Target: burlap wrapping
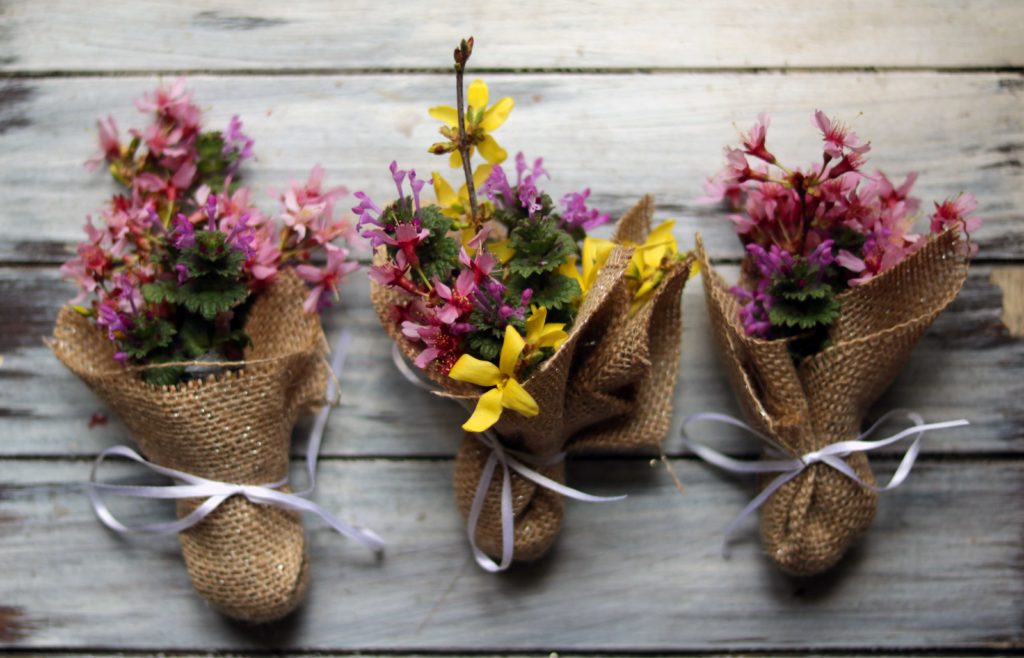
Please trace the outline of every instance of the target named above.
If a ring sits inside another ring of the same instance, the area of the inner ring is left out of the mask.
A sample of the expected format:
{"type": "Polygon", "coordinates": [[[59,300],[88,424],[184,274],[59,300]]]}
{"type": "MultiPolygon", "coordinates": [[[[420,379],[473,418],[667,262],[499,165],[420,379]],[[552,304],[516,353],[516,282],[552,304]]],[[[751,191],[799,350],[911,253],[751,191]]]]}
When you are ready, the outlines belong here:
{"type": "MultiPolygon", "coordinates": [[[[859,435],[865,414],[901,370],[913,348],[939,313],[956,297],[966,278],[968,263],[956,232],[948,231],[929,240],[919,251],[865,284],[841,293],[841,315],[831,328],[827,348],[795,365],[784,340],[762,340],[746,335],[739,317],[739,304],[721,277],[712,269],[698,235],[698,254],[702,267],[706,301],[720,357],[748,423],[794,457],[859,435]]],[[[785,572],[803,577],[830,569],[873,521],[877,495],[822,463],[813,464],[773,494],[761,508],[761,533],[764,550],[785,572]]],[[[845,459],[864,481],[875,482],[865,453],[856,453],[845,459]]]]}
{"type": "MultiPolygon", "coordinates": [[[[292,428],[299,413],[324,402],[327,368],[323,359],[327,347],[318,316],[305,313],[302,308],[307,287],[288,269],[254,303],[245,326],[253,345],[246,350],[244,368],[173,387],[159,387],[145,383],[136,372],[121,367],[113,360],[114,346],[98,328],[68,307],[61,309],[50,345],[60,360],[91,387],[123,420],[146,457],[154,463],[214,480],[242,484],[267,484],[287,476],[292,428]]],[[[298,514],[275,507],[257,505],[240,496],[230,498],[198,524],[178,535],[187,569],[195,588],[213,606],[233,618],[258,623],[284,617],[300,603],[310,579],[303,530],[298,514]]],[[[177,511],[179,519],[193,510],[202,500],[178,500],[177,511]]]]}
{"type": "MultiPolygon", "coordinates": [[[[625,276],[632,250],[621,245],[614,250],[584,300],[565,344],[522,384],[539,403],[540,414],[530,419],[507,409],[493,429],[506,447],[545,460],[564,451],[658,449],[668,430],[681,346],[681,292],[689,274],[690,260],[673,266],[645,305],[634,315],[629,314],[632,298],[625,276]]],[[[540,558],[552,545],[561,527],[564,497],[513,473],[514,557],[520,562],[540,558]]],[[[464,434],[455,462],[454,489],[458,509],[467,517],[490,450],[472,435],[464,434]]],[[[477,546],[495,559],[501,556],[500,474],[492,480],[477,526],[477,546]]],[[[392,320],[392,306],[405,300],[393,290],[374,284],[370,296],[384,327],[406,357],[413,360],[423,347],[406,339],[392,320]]],[[[615,240],[642,243],[651,229],[655,203],[648,195],[619,220],[615,240]]],[[[431,367],[425,374],[444,389],[444,396],[457,400],[471,411],[482,391],[478,387],[449,379],[431,367]]],[[[563,484],[566,480],[563,462],[535,468],[538,472],[563,484]]]]}

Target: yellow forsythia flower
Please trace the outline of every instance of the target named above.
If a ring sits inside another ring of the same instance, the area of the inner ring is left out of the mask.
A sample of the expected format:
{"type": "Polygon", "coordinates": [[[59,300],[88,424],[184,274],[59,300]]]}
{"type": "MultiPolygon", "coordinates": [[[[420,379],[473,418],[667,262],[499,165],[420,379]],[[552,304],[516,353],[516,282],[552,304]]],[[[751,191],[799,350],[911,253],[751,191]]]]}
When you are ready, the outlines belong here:
{"type": "Polygon", "coordinates": [[[568,335],[564,330],[564,323],[546,323],[547,309],[542,306],[533,306],[531,315],[526,321],[526,327],[527,335],[525,339],[526,344],[534,349],[547,348],[552,348],[556,350],[567,340],[568,335]]]}
{"type": "Polygon", "coordinates": [[[472,415],[461,427],[467,431],[474,432],[483,432],[493,426],[499,419],[504,408],[513,410],[527,417],[534,417],[540,412],[537,403],[515,378],[515,372],[521,355],[525,347],[525,342],[513,326],[507,325],[498,367],[490,362],[481,360],[467,354],[462,355],[449,372],[450,378],[492,388],[481,396],[472,415]]]}
{"type": "MultiPolygon", "coordinates": [[[[490,134],[502,125],[515,105],[512,97],[504,97],[488,108],[489,93],[487,85],[481,80],[475,80],[469,87],[467,94],[468,105],[465,115],[465,129],[471,143],[469,153],[471,157],[477,147],[485,160],[492,164],[499,164],[506,159],[507,153],[490,134]]],[[[429,109],[430,116],[443,122],[450,128],[457,129],[458,123],[457,109],[450,106],[437,106],[429,109]]],[[[453,150],[450,155],[450,167],[455,168],[462,168],[462,159],[458,150],[453,150]]]]}
{"type": "Polygon", "coordinates": [[[571,256],[559,268],[559,273],[577,281],[581,289],[581,300],[585,297],[596,281],[598,273],[615,247],[615,243],[609,240],[591,237],[587,236],[583,241],[581,264],[582,272],[577,268],[575,256],[571,256]]]}
{"type": "Polygon", "coordinates": [[[635,313],[650,297],[653,291],[663,278],[665,273],[664,262],[675,257],[679,251],[677,242],[672,233],[675,220],[667,220],[650,232],[644,243],[636,247],[627,269],[627,276],[633,284],[636,290],[630,312],[635,313]]]}
{"type": "MultiPolygon", "coordinates": [[[[457,195],[450,184],[443,178],[439,172],[432,173],[434,191],[438,206],[442,209],[442,213],[447,217],[458,220],[468,215],[470,205],[467,185],[462,184],[457,195]]],[[[479,165],[474,172],[473,179],[476,190],[480,190],[487,179],[490,175],[493,168],[491,165],[479,165]]]]}

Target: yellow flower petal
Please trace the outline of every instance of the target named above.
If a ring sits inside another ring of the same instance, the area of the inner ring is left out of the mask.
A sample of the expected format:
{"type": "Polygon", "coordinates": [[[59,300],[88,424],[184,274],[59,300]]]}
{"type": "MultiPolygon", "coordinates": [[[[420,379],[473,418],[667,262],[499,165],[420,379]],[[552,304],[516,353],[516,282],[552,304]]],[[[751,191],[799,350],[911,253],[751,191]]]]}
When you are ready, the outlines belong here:
{"type": "Polygon", "coordinates": [[[515,411],[526,417],[532,417],[538,415],[539,411],[539,407],[535,399],[514,379],[509,378],[507,381],[502,392],[501,401],[501,406],[515,411]]]}
{"type": "Polygon", "coordinates": [[[493,131],[500,127],[508,117],[514,106],[514,100],[510,97],[503,97],[490,108],[485,113],[479,125],[487,132],[493,131]]]}
{"type": "Polygon", "coordinates": [[[474,185],[479,194],[484,183],[489,177],[493,170],[493,166],[489,164],[482,164],[477,167],[473,174],[474,185]]]}
{"type": "Polygon", "coordinates": [[[507,152],[501,147],[491,135],[485,135],[481,141],[477,145],[481,154],[488,163],[495,164],[499,164],[505,160],[507,156],[507,152]]]}
{"type": "Polygon", "coordinates": [[[468,354],[463,354],[456,362],[449,373],[449,377],[458,381],[463,381],[486,387],[496,386],[502,380],[501,371],[492,363],[478,359],[468,354]]]}
{"type": "MultiPolygon", "coordinates": [[[[457,149],[450,154],[450,158],[449,162],[451,168],[456,169],[462,169],[462,161],[461,154],[457,149]]],[[[470,153],[472,156],[472,151],[470,153]]]]}
{"type": "Polygon", "coordinates": [[[445,123],[451,127],[457,127],[458,123],[458,116],[456,108],[449,106],[436,106],[429,109],[428,112],[430,116],[445,123]]]}
{"type": "Polygon", "coordinates": [[[611,240],[587,237],[583,244],[582,277],[579,281],[585,294],[595,283],[599,272],[616,246],[611,240]]]}
{"type": "Polygon", "coordinates": [[[531,345],[536,345],[540,337],[546,322],[547,309],[542,306],[534,306],[531,315],[526,321],[526,332],[527,330],[526,342],[531,345]]]}
{"type": "Polygon", "coordinates": [[[508,239],[486,243],[488,250],[499,260],[502,265],[506,264],[515,254],[515,250],[510,247],[510,243],[508,239]]]}
{"type": "Polygon", "coordinates": [[[488,87],[482,80],[478,79],[473,81],[469,87],[467,94],[468,104],[475,110],[486,108],[489,96],[488,87]]]}
{"type": "Polygon", "coordinates": [[[502,412],[503,391],[495,388],[483,394],[479,399],[472,415],[462,426],[464,430],[472,432],[483,432],[493,426],[499,419],[502,412]]]}
{"type": "Polygon", "coordinates": [[[455,204],[458,200],[450,184],[437,172],[432,173],[434,191],[438,204],[443,208],[447,208],[455,204]]]}
{"type": "Polygon", "coordinates": [[[499,363],[499,367],[501,374],[508,376],[514,376],[517,364],[525,346],[525,342],[516,329],[512,325],[507,325],[506,328],[499,363]]]}

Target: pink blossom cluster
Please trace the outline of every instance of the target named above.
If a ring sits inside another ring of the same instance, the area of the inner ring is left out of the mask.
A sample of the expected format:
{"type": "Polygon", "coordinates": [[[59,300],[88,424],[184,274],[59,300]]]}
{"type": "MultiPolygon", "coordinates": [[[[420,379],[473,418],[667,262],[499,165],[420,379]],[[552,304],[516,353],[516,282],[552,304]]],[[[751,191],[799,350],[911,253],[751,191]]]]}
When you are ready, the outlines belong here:
{"type": "MultiPolygon", "coordinates": [[[[741,148],[725,147],[726,167],[705,184],[708,202],[726,202],[737,211],[730,217],[742,242],[755,260],[762,254],[824,260],[837,266],[841,286],[859,286],[891,268],[924,245],[925,237],[913,231],[921,200],[909,195],[918,174],[912,173],[898,186],[879,170],[872,175],[863,172],[870,146],[843,124],[817,110],[812,121],[822,133],[823,145],[821,160],[804,169],[786,167],[765,145],[770,119],[765,113],[741,139],[741,148]],[[828,245],[829,254],[822,255],[822,245],[828,245]]],[[[930,232],[935,234],[951,229],[963,232],[967,249],[976,254],[977,248],[968,237],[981,226],[981,220],[973,215],[978,204],[972,194],[962,194],[937,204],[929,219],[930,232]]],[[[744,321],[749,334],[766,336],[767,311],[772,306],[764,285],[755,282],[754,291],[737,290],[744,303],[744,321]]],[[[756,268],[765,282],[780,273],[756,268]]]]}
{"type": "Polygon", "coordinates": [[[236,183],[239,165],[252,154],[253,141],[242,132],[241,120],[233,116],[226,131],[202,132],[201,112],[181,79],[139,99],[135,107],[153,117],[146,128],[129,130],[130,142],[122,143],[114,117],[98,121],[100,152],[86,163],[92,169],[105,162],[114,178],[124,186],[124,191],[114,195],[95,220],[89,215],[85,225],[86,239],[77,245],[76,256],[60,267],[63,276],[74,281],[80,289],[75,304],[91,299],[90,307],[79,307],[109,331],[110,339],[116,340],[142,319],[165,316],[171,311],[159,304],[145,304],[139,289],[145,284],[174,277],[180,284],[188,280],[187,270],[168,272],[168,250],[189,247],[197,230],[218,231],[226,235],[226,244],[245,255],[242,276],[251,293],[258,293],[288,266],[312,286],[304,307],[310,313],[324,310],[343,276],[358,268],[343,244],[355,236],[351,222],[335,216],[335,202],[347,192],[342,187],[325,188],[323,168],[315,165],[306,182],[293,182],[279,197],[280,209],[276,217],[265,214],[252,203],[252,190],[236,183]],[[318,253],[326,255],[326,266],[312,264],[318,253]]]}

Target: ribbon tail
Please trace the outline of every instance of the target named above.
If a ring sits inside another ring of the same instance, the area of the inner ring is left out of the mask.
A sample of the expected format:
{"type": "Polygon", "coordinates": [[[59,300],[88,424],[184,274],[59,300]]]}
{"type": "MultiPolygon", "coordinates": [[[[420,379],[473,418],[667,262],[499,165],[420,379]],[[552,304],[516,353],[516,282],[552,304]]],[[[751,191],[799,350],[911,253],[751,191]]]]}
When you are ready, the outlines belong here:
{"type": "Polygon", "coordinates": [[[501,571],[505,568],[496,563],[479,548],[476,542],[476,531],[479,519],[494,473],[498,459],[493,451],[486,462],[477,486],[467,519],[467,534],[474,557],[479,566],[488,572],[495,573],[501,571]]]}
{"type": "Polygon", "coordinates": [[[746,506],[725,528],[722,549],[723,558],[729,558],[731,554],[730,542],[732,536],[741,523],[767,501],[778,489],[801,473],[803,469],[797,469],[778,476],[755,497],[746,506]]]}
{"type": "Polygon", "coordinates": [[[512,457],[507,457],[509,467],[523,477],[543,487],[566,497],[583,502],[602,503],[620,501],[626,499],[628,495],[604,496],[599,496],[586,493],[560,483],[539,473],[512,457]]]}

